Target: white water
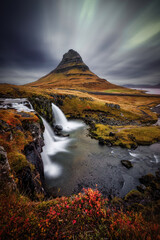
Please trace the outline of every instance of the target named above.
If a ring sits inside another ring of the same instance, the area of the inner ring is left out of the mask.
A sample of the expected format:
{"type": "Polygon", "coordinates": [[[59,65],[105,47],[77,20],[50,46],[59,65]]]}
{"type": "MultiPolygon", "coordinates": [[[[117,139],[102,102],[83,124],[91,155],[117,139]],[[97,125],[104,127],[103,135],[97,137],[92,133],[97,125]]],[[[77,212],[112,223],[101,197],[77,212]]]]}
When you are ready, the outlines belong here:
{"type": "Polygon", "coordinates": [[[62,138],[55,136],[55,135],[52,129],[45,119],[41,117],[42,120],[45,128],[44,135],[43,133],[44,140],[44,144],[43,151],[41,154],[44,166],[44,171],[45,175],[55,178],[56,178],[61,175],[62,171],[62,167],[59,164],[52,162],[49,156],[51,155],[52,156],[58,153],[59,152],[67,152],[67,146],[70,141],[68,138],[62,138]]]}
{"type": "Polygon", "coordinates": [[[25,98],[18,98],[16,99],[0,99],[1,103],[0,101],[0,108],[4,109],[11,108],[12,108],[18,111],[19,112],[23,112],[21,111],[28,112],[34,112],[34,110],[30,102],[25,98]]]}
{"type": "Polygon", "coordinates": [[[129,153],[132,157],[139,158],[140,156],[140,154],[129,152],[129,153]]]}
{"type": "MultiPolygon", "coordinates": [[[[53,130],[51,127],[44,118],[41,117],[42,120],[45,127],[45,130],[43,135],[44,137],[44,142],[45,146],[43,147],[43,151],[41,154],[43,160],[44,166],[44,170],[45,176],[55,178],[59,177],[62,173],[62,168],[59,163],[55,163],[51,158],[52,157],[58,153],[63,153],[61,152],[69,153],[69,151],[67,148],[69,144],[73,139],[69,139],[68,137],[59,137],[55,135],[53,130]]],[[[83,125],[85,124],[74,121],[68,121],[63,113],[56,105],[52,104],[53,115],[54,115],[56,125],[61,125],[63,128],[63,130],[69,132],[74,130],[80,127],[85,126],[83,125]]]]}
{"type": "Polygon", "coordinates": [[[45,150],[48,156],[49,155],[54,155],[58,152],[67,152],[67,148],[66,150],[68,144],[71,140],[67,138],[63,137],[59,137],[55,136],[54,132],[50,126],[45,119],[41,117],[44,125],[45,126],[44,137],[45,146],[45,150]]]}
{"type": "Polygon", "coordinates": [[[55,120],[55,125],[61,125],[64,131],[69,132],[77,129],[84,126],[84,124],[82,122],[72,121],[73,120],[69,121],[68,121],[64,114],[61,110],[61,109],[56,106],[56,105],[52,103],[52,106],[53,116],[55,120]]]}
{"type": "Polygon", "coordinates": [[[158,156],[154,154],[154,156],[156,163],[159,163],[159,157],[158,156]]]}
{"type": "Polygon", "coordinates": [[[59,125],[66,126],[68,122],[65,116],[61,110],[55,105],[52,103],[52,109],[55,120],[56,125],[59,125]]]}

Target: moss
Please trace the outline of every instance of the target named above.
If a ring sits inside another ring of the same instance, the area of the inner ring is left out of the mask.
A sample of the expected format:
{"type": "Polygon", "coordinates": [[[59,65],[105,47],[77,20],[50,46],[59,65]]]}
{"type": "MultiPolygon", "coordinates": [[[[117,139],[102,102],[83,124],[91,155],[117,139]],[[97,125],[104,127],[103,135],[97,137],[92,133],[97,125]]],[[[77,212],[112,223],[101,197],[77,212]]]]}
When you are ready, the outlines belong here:
{"type": "Polygon", "coordinates": [[[91,131],[96,138],[102,138],[105,140],[107,140],[113,144],[113,145],[118,146],[129,148],[134,148],[138,145],[149,145],[155,142],[160,141],[160,127],[158,126],[148,126],[144,127],[131,125],[125,126],[112,126],[100,124],[95,124],[95,129],[91,131]],[[110,132],[113,132],[112,136],[110,136],[110,132]]]}
{"type": "Polygon", "coordinates": [[[25,155],[22,154],[17,152],[11,152],[13,153],[9,153],[8,156],[9,162],[12,170],[16,172],[16,173],[24,168],[24,167],[29,166],[30,166],[30,165],[25,156],[25,155]]]}

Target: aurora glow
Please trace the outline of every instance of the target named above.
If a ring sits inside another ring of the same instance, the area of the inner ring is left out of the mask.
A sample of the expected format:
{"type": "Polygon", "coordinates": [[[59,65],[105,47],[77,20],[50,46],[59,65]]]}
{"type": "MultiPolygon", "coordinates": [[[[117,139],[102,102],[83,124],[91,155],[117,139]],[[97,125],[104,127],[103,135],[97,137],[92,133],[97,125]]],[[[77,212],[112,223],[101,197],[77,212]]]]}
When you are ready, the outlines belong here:
{"type": "Polygon", "coordinates": [[[120,84],[136,83],[141,84],[156,84],[160,82],[160,9],[160,0],[154,1],[144,0],[136,2],[131,0],[33,0],[7,0],[2,0],[1,30],[0,49],[0,82],[22,84],[36,80],[54,69],[62,58],[62,55],[71,48],[78,51],[84,61],[89,67],[91,71],[113,83],[120,84]]]}

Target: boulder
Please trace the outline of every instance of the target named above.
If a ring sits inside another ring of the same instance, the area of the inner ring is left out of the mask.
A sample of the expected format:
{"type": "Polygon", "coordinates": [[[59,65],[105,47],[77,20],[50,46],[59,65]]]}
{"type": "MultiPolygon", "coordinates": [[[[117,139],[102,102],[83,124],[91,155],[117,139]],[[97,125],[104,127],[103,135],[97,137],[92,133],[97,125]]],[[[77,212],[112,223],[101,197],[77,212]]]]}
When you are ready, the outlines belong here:
{"type": "Polygon", "coordinates": [[[62,131],[63,129],[64,128],[60,125],[55,125],[54,130],[62,131]]]}
{"type": "Polygon", "coordinates": [[[129,168],[133,167],[132,163],[128,160],[121,160],[122,166],[123,164],[126,168],[131,169],[129,168]]]}

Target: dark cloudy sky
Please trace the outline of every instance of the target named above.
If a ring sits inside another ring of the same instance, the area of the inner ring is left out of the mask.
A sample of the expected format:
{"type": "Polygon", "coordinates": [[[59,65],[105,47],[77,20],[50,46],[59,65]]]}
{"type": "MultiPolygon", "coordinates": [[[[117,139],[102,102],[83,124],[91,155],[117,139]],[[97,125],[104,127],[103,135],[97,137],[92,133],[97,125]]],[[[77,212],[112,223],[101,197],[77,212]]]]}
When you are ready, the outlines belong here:
{"type": "Polygon", "coordinates": [[[79,52],[83,60],[89,67],[91,71],[113,83],[120,84],[126,84],[130,83],[139,84],[145,83],[150,84],[155,84],[160,82],[160,0],[63,0],[1,0],[0,7],[0,68],[0,82],[19,84],[23,84],[34,81],[46,74],[55,68],[61,60],[63,54],[71,48],[79,52]]]}

